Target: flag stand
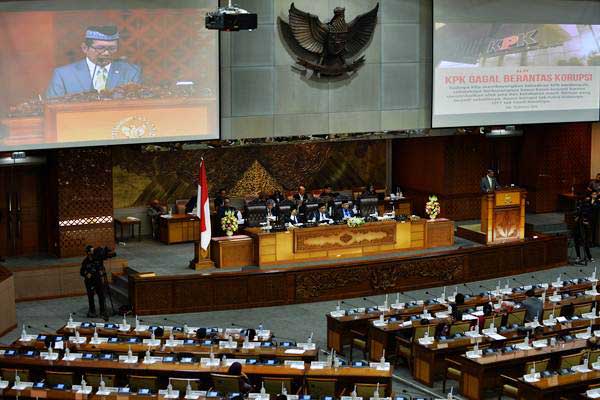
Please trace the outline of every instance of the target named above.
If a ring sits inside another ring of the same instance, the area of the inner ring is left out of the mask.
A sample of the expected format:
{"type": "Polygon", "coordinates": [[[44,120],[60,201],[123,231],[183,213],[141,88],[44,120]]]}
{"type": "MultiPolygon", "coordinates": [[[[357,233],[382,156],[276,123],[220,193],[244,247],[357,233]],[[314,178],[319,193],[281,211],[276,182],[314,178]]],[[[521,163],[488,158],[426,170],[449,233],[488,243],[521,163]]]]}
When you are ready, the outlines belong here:
{"type": "Polygon", "coordinates": [[[199,241],[194,243],[194,259],[190,260],[189,268],[196,270],[200,270],[214,268],[214,262],[210,258],[210,247],[206,250],[202,249],[199,241]]]}

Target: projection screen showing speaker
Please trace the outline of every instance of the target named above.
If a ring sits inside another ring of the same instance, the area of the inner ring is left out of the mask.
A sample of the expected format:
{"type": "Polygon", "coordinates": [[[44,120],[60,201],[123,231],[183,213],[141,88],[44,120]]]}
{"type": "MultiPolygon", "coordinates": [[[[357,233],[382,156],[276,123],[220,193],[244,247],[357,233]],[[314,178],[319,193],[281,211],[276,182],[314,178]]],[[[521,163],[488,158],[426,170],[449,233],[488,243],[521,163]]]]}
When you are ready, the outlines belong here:
{"type": "Polygon", "coordinates": [[[63,147],[212,139],[219,139],[219,63],[218,32],[205,29],[203,16],[217,7],[218,0],[160,0],[144,2],[127,0],[92,3],[70,0],[19,2],[0,2],[0,151],[63,147]]]}

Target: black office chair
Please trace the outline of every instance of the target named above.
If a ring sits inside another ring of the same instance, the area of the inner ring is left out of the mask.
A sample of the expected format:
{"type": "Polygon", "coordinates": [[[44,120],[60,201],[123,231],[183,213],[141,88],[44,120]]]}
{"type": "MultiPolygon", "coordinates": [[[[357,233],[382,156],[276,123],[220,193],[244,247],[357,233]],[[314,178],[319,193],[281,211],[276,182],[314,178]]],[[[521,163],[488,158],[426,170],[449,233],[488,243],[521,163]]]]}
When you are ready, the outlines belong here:
{"type": "Polygon", "coordinates": [[[266,216],[266,207],[265,203],[258,201],[254,201],[246,205],[245,220],[247,227],[259,227],[261,222],[265,222],[266,216]]]}
{"type": "Polygon", "coordinates": [[[367,196],[369,197],[364,197],[360,198],[360,213],[362,217],[367,217],[371,215],[372,214],[377,213],[378,198],[375,196],[367,196]]]}

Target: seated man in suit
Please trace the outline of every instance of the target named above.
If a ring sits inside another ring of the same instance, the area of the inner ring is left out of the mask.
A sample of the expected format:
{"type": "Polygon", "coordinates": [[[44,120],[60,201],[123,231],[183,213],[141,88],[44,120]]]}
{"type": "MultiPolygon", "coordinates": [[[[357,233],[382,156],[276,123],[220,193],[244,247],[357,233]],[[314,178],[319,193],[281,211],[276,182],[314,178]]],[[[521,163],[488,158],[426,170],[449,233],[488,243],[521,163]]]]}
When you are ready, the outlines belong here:
{"type": "Polygon", "coordinates": [[[285,217],[285,223],[295,226],[301,223],[303,223],[303,221],[298,211],[298,207],[294,205],[290,209],[290,215],[285,217]]]}
{"type": "Polygon", "coordinates": [[[310,219],[312,222],[321,223],[327,223],[329,224],[333,222],[333,221],[330,216],[327,212],[327,205],[324,203],[320,203],[319,206],[318,210],[315,211],[312,215],[310,219]]]}
{"type": "Polygon", "coordinates": [[[337,212],[335,220],[339,221],[343,221],[355,216],[354,211],[350,208],[350,204],[347,200],[343,200],[341,206],[337,212]]]}
{"type": "Polygon", "coordinates": [[[85,41],[80,45],[85,58],[79,61],[55,69],[46,93],[46,98],[61,97],[66,95],[94,91],[110,90],[127,83],[142,83],[142,69],[137,65],[118,60],[115,56],[118,50],[119,34],[115,26],[90,26],[85,33],[85,41]]]}
{"type": "Polygon", "coordinates": [[[541,322],[543,311],[543,304],[541,299],[536,296],[534,289],[530,289],[525,292],[526,299],[522,302],[527,312],[526,311],[525,322],[532,322],[536,319],[541,322]]]}
{"type": "Polygon", "coordinates": [[[222,205],[217,211],[217,217],[219,222],[224,216],[226,211],[231,211],[236,212],[237,211],[235,207],[231,206],[231,203],[229,198],[224,196],[222,205]]]}
{"type": "Polygon", "coordinates": [[[275,207],[276,202],[272,199],[268,199],[266,202],[266,210],[265,217],[266,221],[270,221],[272,222],[276,220],[278,216],[278,213],[276,208],[275,207]]]}
{"type": "Polygon", "coordinates": [[[227,196],[226,195],[226,190],[223,188],[221,188],[218,193],[214,200],[214,205],[215,211],[219,212],[218,211],[224,204],[224,200],[227,196]]]}
{"type": "Polygon", "coordinates": [[[160,216],[166,213],[164,208],[160,204],[159,199],[155,199],[151,201],[147,210],[147,215],[150,217],[152,234],[153,239],[158,239],[159,233],[158,231],[159,219],[160,216]]]}
{"type": "Polygon", "coordinates": [[[482,178],[481,181],[481,185],[480,185],[482,193],[491,193],[500,188],[500,185],[498,183],[493,170],[489,169],[487,171],[487,175],[482,178]]]}
{"type": "Polygon", "coordinates": [[[296,202],[297,206],[302,206],[305,201],[308,200],[309,197],[304,186],[298,186],[298,191],[293,197],[296,202]]]}

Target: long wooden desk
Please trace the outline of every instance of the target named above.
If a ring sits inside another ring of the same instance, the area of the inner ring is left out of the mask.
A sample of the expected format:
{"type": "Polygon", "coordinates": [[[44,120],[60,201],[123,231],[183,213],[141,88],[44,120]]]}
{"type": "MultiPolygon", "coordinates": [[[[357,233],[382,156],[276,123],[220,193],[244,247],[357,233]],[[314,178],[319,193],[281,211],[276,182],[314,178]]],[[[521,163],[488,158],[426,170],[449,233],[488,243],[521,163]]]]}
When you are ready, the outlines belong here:
{"type": "MultiPolygon", "coordinates": [[[[116,328],[109,328],[98,326],[96,329],[99,336],[137,337],[138,338],[150,338],[152,333],[148,330],[142,331],[136,331],[134,327],[132,327],[127,331],[120,331],[116,328]]],[[[179,331],[175,331],[173,334],[174,339],[182,340],[185,339],[192,339],[196,341],[201,341],[205,339],[196,339],[193,334],[189,334],[179,331]]],[[[75,328],[70,328],[65,325],[57,330],[58,335],[73,336],[75,332],[75,328]]],[[[94,331],[94,327],[80,327],[78,329],[80,336],[92,337],[94,331]]],[[[269,335],[264,337],[256,337],[254,341],[270,341],[272,338],[272,332],[269,332],[269,335]]],[[[231,335],[234,341],[242,342],[244,339],[243,335],[232,333],[231,335]]],[[[155,338],[159,339],[168,339],[170,336],[170,330],[164,329],[163,335],[155,338]]],[[[216,328],[223,330],[215,335],[214,339],[225,339],[223,328],[216,328]]],[[[239,331],[239,329],[232,329],[232,331],[239,331]]]]}
{"type": "Polygon", "coordinates": [[[474,359],[469,359],[464,355],[451,357],[461,365],[461,369],[460,394],[469,399],[476,400],[483,398],[483,393],[485,388],[497,387],[499,376],[504,371],[514,370],[517,375],[523,373],[523,367],[526,362],[534,361],[570,353],[576,353],[588,347],[587,340],[579,339],[568,343],[560,344],[554,347],[547,347],[543,349],[523,350],[515,351],[511,353],[497,354],[474,359]]]}
{"type": "MultiPolygon", "coordinates": [[[[600,371],[595,370],[585,373],[576,373],[568,375],[559,375],[541,379],[537,382],[531,383],[526,382],[520,377],[517,385],[519,396],[518,400],[544,400],[548,399],[557,400],[564,396],[568,398],[574,398],[573,395],[578,392],[585,391],[589,385],[600,383],[600,371]]],[[[576,399],[585,398],[589,398],[584,395],[578,395],[576,399]]]]}
{"type": "MultiPolygon", "coordinates": [[[[351,338],[350,331],[355,330],[366,332],[371,329],[370,321],[379,318],[381,312],[371,307],[362,312],[356,312],[337,317],[332,316],[330,312],[326,314],[327,326],[327,347],[335,349],[339,353],[343,353],[343,346],[348,344],[351,338]]],[[[432,314],[439,311],[447,310],[447,305],[435,303],[426,305],[408,307],[401,309],[392,308],[384,313],[385,317],[395,317],[399,320],[406,320],[412,315],[417,315],[426,310],[432,314]]],[[[372,360],[378,360],[381,355],[381,350],[385,348],[387,354],[393,354],[394,348],[389,346],[394,346],[388,335],[382,335],[380,331],[373,334],[369,336],[369,340],[374,340],[378,343],[368,344],[372,352],[372,360]]],[[[558,289],[551,287],[547,289],[547,296],[557,293],[566,293],[582,292],[592,287],[591,281],[577,284],[567,285],[558,289]]],[[[576,304],[600,300],[600,295],[596,296],[582,296],[575,298],[567,298],[555,303],[546,302],[545,309],[551,309],[554,304],[561,306],[567,304],[576,304]]],[[[489,297],[477,295],[469,298],[465,301],[465,306],[474,308],[489,302],[489,297]]],[[[503,301],[510,301],[519,302],[525,299],[524,291],[514,291],[511,295],[502,295],[503,301]]],[[[539,288],[535,290],[538,295],[544,290],[539,288]]],[[[497,302],[498,296],[492,296],[492,301],[497,302]]],[[[395,334],[394,329],[390,329],[390,334],[395,334]]],[[[448,293],[453,289],[448,286],[448,293]]],[[[394,296],[390,296],[390,303],[394,296]]]]}
{"type": "Polygon", "coordinates": [[[311,227],[298,228],[280,232],[269,232],[259,228],[248,228],[244,231],[255,240],[255,259],[259,266],[282,263],[320,259],[335,259],[351,257],[358,257],[380,253],[452,245],[454,241],[454,227],[452,221],[444,220],[429,222],[423,219],[417,221],[397,222],[392,220],[367,223],[358,227],[350,228],[346,224],[332,225],[322,225],[311,227]]]}
{"type": "MultiPolygon", "coordinates": [[[[139,375],[156,376],[162,379],[165,387],[169,377],[196,379],[200,378],[205,382],[209,382],[209,373],[227,373],[228,367],[223,366],[215,367],[204,366],[199,363],[165,363],[145,364],[141,362],[130,364],[122,362],[97,360],[54,361],[44,360],[38,357],[8,356],[0,355],[0,368],[27,369],[41,372],[47,370],[70,371],[80,374],[86,371],[107,374],[116,374],[122,378],[132,373],[139,375]]],[[[388,396],[391,391],[391,384],[392,370],[383,371],[367,367],[349,367],[313,369],[307,364],[301,369],[283,365],[243,365],[243,372],[252,380],[267,376],[282,377],[290,377],[302,385],[305,377],[322,378],[337,378],[340,386],[350,388],[356,383],[373,383],[388,384],[388,396]]]]}
{"type": "Polygon", "coordinates": [[[159,237],[160,241],[166,244],[170,244],[187,242],[198,241],[200,232],[198,217],[190,214],[174,214],[171,216],[163,215],[158,218],[159,222],[159,237]]]}
{"type": "MultiPolygon", "coordinates": [[[[414,360],[413,377],[417,380],[429,386],[433,386],[436,375],[444,371],[446,367],[445,359],[450,358],[455,355],[463,354],[474,345],[475,339],[467,337],[449,340],[441,342],[437,341],[430,345],[422,345],[418,343],[413,343],[413,354],[414,360]]],[[[534,336],[531,330],[527,331],[519,329],[514,329],[499,331],[497,333],[507,338],[503,340],[494,340],[486,336],[479,338],[479,347],[484,348],[488,347],[497,348],[501,346],[508,341],[512,341],[524,338],[528,332],[533,339],[541,339],[556,335],[567,334],[571,331],[587,328],[590,324],[590,320],[580,319],[557,325],[550,327],[545,326],[539,327],[534,336]]],[[[594,320],[594,326],[600,325],[600,318],[594,320]]]]}

